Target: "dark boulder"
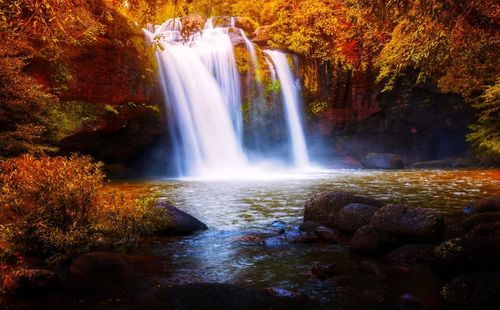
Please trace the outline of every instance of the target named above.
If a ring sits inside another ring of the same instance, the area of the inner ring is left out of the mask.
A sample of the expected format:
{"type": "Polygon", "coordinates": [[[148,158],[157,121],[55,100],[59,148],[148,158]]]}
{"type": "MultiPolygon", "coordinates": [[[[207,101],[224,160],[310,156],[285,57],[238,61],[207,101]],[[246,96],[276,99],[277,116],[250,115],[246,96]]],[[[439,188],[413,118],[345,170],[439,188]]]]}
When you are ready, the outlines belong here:
{"type": "Polygon", "coordinates": [[[349,249],[355,253],[364,254],[377,254],[394,248],[398,246],[399,244],[398,240],[394,238],[389,234],[385,232],[377,230],[374,226],[370,225],[366,225],[359,229],[353,236],[349,244],[349,249]]]}
{"type": "Polygon", "coordinates": [[[407,244],[409,245],[404,245],[400,247],[393,250],[386,255],[386,258],[391,261],[401,263],[412,263],[423,262],[431,260],[433,251],[436,246],[425,244],[407,244]]]}
{"type": "Polygon", "coordinates": [[[168,218],[168,222],[165,227],[163,227],[159,233],[161,235],[188,235],[198,231],[209,229],[206,225],[192,216],[165,202],[159,202],[157,207],[164,209],[165,214],[168,218]]]}
{"type": "Polygon", "coordinates": [[[445,301],[456,306],[487,306],[498,307],[500,304],[500,272],[482,272],[480,273],[475,273],[465,274],[455,278],[449,282],[442,288],[441,295],[445,301]]]}
{"type": "Polygon", "coordinates": [[[479,213],[468,216],[463,219],[457,223],[454,223],[451,228],[455,233],[460,234],[465,234],[471,231],[475,227],[482,224],[487,224],[494,223],[500,220],[500,212],[485,212],[483,213],[479,213]]]}
{"type": "Polygon", "coordinates": [[[356,203],[352,203],[347,205],[339,212],[336,223],[337,227],[343,230],[350,232],[354,232],[363,226],[368,225],[373,215],[378,209],[378,208],[369,205],[356,203]]]}
{"type": "Polygon", "coordinates": [[[466,272],[470,272],[494,270],[500,268],[500,239],[498,234],[492,231],[493,227],[480,227],[475,232],[462,237],[449,240],[437,246],[433,252],[432,266],[435,272],[444,276],[455,275],[466,272]]]}
{"type": "Polygon", "coordinates": [[[273,305],[272,298],[264,292],[229,284],[213,283],[192,283],[183,285],[168,287],[157,291],[153,297],[143,305],[145,309],[240,309],[245,310],[262,309],[270,309],[273,305]]]}
{"type": "Polygon", "coordinates": [[[70,267],[69,274],[76,285],[79,286],[90,289],[105,289],[128,284],[134,281],[136,275],[133,267],[128,263],[126,261],[123,256],[117,253],[109,252],[93,252],[81,256],[74,260],[70,267]]]}
{"type": "Polygon", "coordinates": [[[2,286],[1,284],[2,291],[8,294],[27,295],[35,295],[42,294],[55,289],[61,286],[62,282],[61,276],[59,274],[49,270],[43,269],[31,269],[22,268],[18,269],[15,269],[2,276],[2,286]]]}
{"type": "Polygon", "coordinates": [[[399,156],[395,154],[385,153],[369,153],[363,158],[362,163],[363,167],[370,169],[403,169],[404,165],[403,161],[399,156]]]}
{"type": "Polygon", "coordinates": [[[327,241],[329,242],[333,242],[337,243],[337,242],[341,241],[341,237],[340,233],[337,229],[333,228],[333,229],[322,226],[318,226],[315,230],[315,235],[321,240],[327,241]]]}
{"type": "Polygon", "coordinates": [[[413,242],[435,242],[441,240],[444,232],[444,220],[441,214],[437,211],[431,209],[419,208],[415,208],[398,205],[386,205],[374,214],[370,222],[376,229],[387,232],[403,240],[413,242]]]}
{"type": "Polygon", "coordinates": [[[365,204],[377,207],[383,206],[381,205],[383,204],[374,199],[369,197],[342,192],[325,192],[319,193],[313,196],[306,202],[304,212],[304,222],[309,221],[313,221],[329,227],[335,227],[339,212],[348,204],[355,203],[365,204]]]}

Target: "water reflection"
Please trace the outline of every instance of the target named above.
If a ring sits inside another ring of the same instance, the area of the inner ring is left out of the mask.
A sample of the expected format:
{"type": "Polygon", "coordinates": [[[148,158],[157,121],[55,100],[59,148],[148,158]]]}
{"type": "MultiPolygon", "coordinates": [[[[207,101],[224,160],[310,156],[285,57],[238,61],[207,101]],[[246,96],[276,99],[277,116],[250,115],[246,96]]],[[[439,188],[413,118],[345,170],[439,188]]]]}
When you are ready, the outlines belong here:
{"type": "Polygon", "coordinates": [[[491,170],[425,171],[332,171],[309,174],[300,178],[244,181],[155,181],[123,186],[145,187],[160,191],[165,199],[172,201],[175,205],[206,223],[211,228],[206,232],[181,239],[172,243],[162,244],[147,250],[157,255],[171,257],[170,273],[162,277],[166,283],[211,282],[234,283],[261,288],[269,286],[279,286],[291,288],[299,288],[315,298],[328,304],[336,292],[310,278],[311,267],[314,262],[335,263],[341,268],[354,272],[353,260],[348,251],[337,245],[319,245],[296,244],[284,246],[265,247],[261,239],[267,235],[276,234],[279,228],[272,225],[273,221],[281,220],[290,228],[301,221],[304,203],[311,194],[323,191],[340,190],[372,196],[387,202],[439,209],[445,213],[460,210],[469,203],[490,195],[500,195],[500,171],[491,170]]]}

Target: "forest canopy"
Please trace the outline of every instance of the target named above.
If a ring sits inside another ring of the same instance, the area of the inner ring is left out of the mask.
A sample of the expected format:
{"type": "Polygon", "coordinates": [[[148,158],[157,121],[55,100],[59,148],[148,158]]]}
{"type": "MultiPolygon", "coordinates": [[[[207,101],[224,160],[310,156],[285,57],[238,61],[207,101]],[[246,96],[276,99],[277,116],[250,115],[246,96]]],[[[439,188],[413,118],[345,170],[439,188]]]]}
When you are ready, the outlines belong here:
{"type": "Polygon", "coordinates": [[[269,25],[271,30],[270,45],[325,62],[330,62],[352,70],[374,69],[386,92],[392,90],[400,78],[412,78],[415,84],[435,83],[443,93],[457,93],[478,110],[479,117],[469,138],[476,148],[497,157],[500,155],[500,132],[498,128],[500,113],[498,93],[499,83],[497,54],[499,49],[500,4],[494,0],[413,0],[245,0],[90,0],[0,0],[0,29],[1,33],[0,64],[2,72],[6,72],[0,84],[2,110],[13,111],[12,104],[22,102],[36,107],[42,115],[34,116],[37,120],[20,120],[15,124],[1,121],[2,131],[8,130],[10,136],[24,137],[33,142],[46,121],[41,102],[48,104],[56,99],[35,85],[23,72],[23,67],[34,54],[51,47],[51,56],[56,59],[58,46],[90,44],[106,31],[106,25],[115,23],[117,14],[124,17],[139,29],[149,23],[159,23],[169,18],[198,13],[206,17],[221,15],[243,16],[252,18],[261,25],[269,25]],[[8,90],[15,80],[31,87],[15,94],[10,94],[8,90]],[[16,52],[17,46],[27,46],[23,53],[16,52]]]}

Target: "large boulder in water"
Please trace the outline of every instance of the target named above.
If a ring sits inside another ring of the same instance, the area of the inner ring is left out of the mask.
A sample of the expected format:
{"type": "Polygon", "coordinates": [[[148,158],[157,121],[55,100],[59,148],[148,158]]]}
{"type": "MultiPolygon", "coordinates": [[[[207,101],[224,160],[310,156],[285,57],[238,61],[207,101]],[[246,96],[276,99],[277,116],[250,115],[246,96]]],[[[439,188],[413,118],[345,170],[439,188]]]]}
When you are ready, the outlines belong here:
{"type": "Polygon", "coordinates": [[[444,286],[441,292],[441,297],[447,302],[456,306],[469,306],[467,307],[478,306],[497,307],[500,303],[500,272],[486,272],[465,274],[453,279],[444,286]]]}
{"type": "Polygon", "coordinates": [[[339,213],[336,222],[337,227],[343,230],[350,232],[354,232],[363,226],[368,225],[373,215],[378,209],[378,208],[369,205],[356,203],[352,203],[345,206],[339,213]]]}
{"type": "Polygon", "coordinates": [[[482,224],[473,229],[470,233],[462,237],[449,240],[439,245],[434,249],[433,254],[432,267],[438,273],[445,275],[454,275],[465,272],[470,272],[494,270],[500,269],[500,222],[490,224],[482,224]]]}
{"type": "Polygon", "coordinates": [[[206,225],[197,219],[190,215],[169,204],[165,202],[159,202],[158,207],[163,209],[168,220],[167,224],[159,231],[159,235],[188,235],[198,231],[209,229],[206,225]]]}
{"type": "Polygon", "coordinates": [[[378,254],[394,248],[399,245],[399,241],[386,232],[380,231],[371,225],[367,225],[359,229],[353,236],[349,244],[349,249],[354,252],[361,254],[378,254]]]}
{"type": "Polygon", "coordinates": [[[304,212],[304,222],[309,221],[317,222],[323,225],[331,227],[335,227],[338,216],[341,210],[347,205],[353,203],[357,203],[369,205],[376,207],[382,206],[383,204],[374,199],[369,197],[342,192],[334,192],[325,192],[319,193],[313,196],[306,202],[304,212]]]}
{"type": "Polygon", "coordinates": [[[430,209],[409,207],[398,205],[387,205],[375,212],[370,223],[379,230],[387,232],[394,236],[406,241],[419,242],[435,242],[441,240],[444,232],[444,220],[442,216],[438,211],[430,209]]]}
{"type": "Polygon", "coordinates": [[[398,155],[389,153],[369,153],[363,158],[362,163],[363,167],[371,169],[403,169],[404,165],[403,161],[398,155]]]}

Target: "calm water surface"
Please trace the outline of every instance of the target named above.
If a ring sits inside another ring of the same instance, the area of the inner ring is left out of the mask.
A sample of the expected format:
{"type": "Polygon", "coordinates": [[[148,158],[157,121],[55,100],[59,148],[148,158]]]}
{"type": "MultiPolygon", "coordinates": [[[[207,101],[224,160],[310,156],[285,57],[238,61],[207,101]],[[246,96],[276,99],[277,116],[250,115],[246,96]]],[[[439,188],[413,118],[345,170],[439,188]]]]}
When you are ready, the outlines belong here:
{"type": "Polygon", "coordinates": [[[460,211],[467,204],[491,195],[500,195],[500,170],[441,170],[366,171],[338,170],[266,179],[239,181],[213,181],[161,180],[123,183],[116,184],[124,189],[137,190],[147,189],[160,192],[162,197],[207,224],[210,228],[206,232],[165,243],[159,243],[145,250],[147,253],[167,257],[169,261],[169,269],[160,277],[166,283],[215,282],[233,283],[258,288],[277,286],[303,290],[323,304],[328,304],[338,291],[311,278],[310,272],[313,262],[336,263],[338,268],[352,273],[356,259],[343,247],[336,245],[297,244],[282,246],[265,246],[260,239],[247,236],[274,234],[281,229],[290,230],[302,221],[304,203],[312,194],[324,191],[340,190],[374,197],[387,202],[437,209],[447,213],[460,211]]]}

